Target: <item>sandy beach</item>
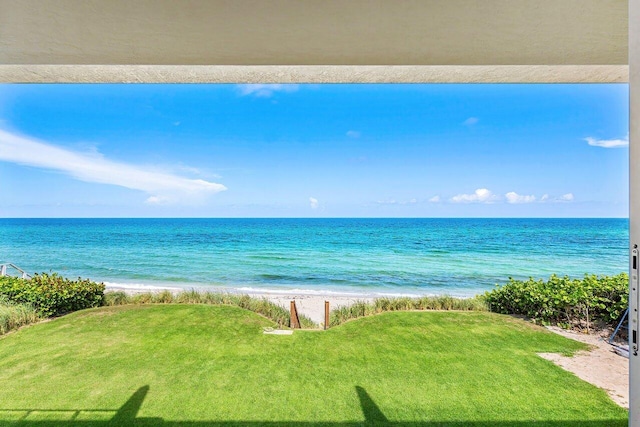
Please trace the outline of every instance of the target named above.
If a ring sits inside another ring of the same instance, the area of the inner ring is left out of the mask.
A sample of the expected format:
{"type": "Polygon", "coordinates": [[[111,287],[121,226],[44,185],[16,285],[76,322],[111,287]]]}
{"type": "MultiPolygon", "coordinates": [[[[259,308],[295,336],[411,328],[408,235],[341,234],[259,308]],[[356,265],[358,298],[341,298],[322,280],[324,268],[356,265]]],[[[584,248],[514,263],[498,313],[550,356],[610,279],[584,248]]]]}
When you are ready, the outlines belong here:
{"type": "Polygon", "coordinates": [[[298,313],[306,316],[318,324],[324,323],[324,305],[325,301],[329,301],[330,307],[330,311],[338,307],[350,305],[357,301],[371,301],[375,298],[356,298],[344,296],[320,296],[298,295],[284,295],[262,294],[254,294],[253,297],[263,297],[285,308],[289,309],[291,301],[295,301],[298,313]]]}

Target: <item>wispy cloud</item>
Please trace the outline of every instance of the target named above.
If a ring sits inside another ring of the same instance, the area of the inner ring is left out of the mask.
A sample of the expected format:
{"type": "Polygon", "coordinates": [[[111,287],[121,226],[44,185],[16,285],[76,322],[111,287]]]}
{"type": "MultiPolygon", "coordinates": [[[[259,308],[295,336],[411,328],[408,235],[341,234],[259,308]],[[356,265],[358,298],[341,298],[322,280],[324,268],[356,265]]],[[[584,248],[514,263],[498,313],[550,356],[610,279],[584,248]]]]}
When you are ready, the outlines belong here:
{"type": "Polygon", "coordinates": [[[536,197],[533,195],[520,195],[515,192],[510,192],[505,194],[505,198],[507,202],[508,203],[513,204],[517,204],[532,203],[536,201],[536,197]]]}
{"type": "Polygon", "coordinates": [[[309,200],[311,209],[318,209],[319,205],[319,201],[316,198],[310,197],[309,196],[309,200]]]}
{"type": "Polygon", "coordinates": [[[468,117],[463,123],[463,125],[468,126],[472,126],[478,123],[479,121],[480,120],[476,117],[468,117]]]}
{"type": "Polygon", "coordinates": [[[451,198],[450,201],[454,203],[493,203],[501,199],[496,195],[489,190],[485,188],[475,190],[474,194],[459,194],[451,198]]]}
{"type": "Polygon", "coordinates": [[[560,196],[554,197],[549,196],[548,194],[544,194],[539,200],[539,202],[544,203],[560,203],[573,202],[575,198],[573,194],[574,193],[567,193],[565,194],[560,196]]]}
{"type": "Polygon", "coordinates": [[[376,204],[381,205],[395,205],[399,203],[394,199],[388,199],[386,200],[379,200],[375,202],[376,204]]]}
{"type": "Polygon", "coordinates": [[[199,179],[189,179],[171,173],[136,165],[108,160],[101,154],[96,151],[87,153],[76,152],[34,139],[0,130],[0,160],[22,165],[62,172],[80,181],[113,185],[146,192],[150,197],[145,200],[150,204],[157,204],[191,200],[198,200],[204,196],[214,194],[227,189],[224,185],[199,179]]]}
{"type": "Polygon", "coordinates": [[[441,201],[441,199],[439,195],[438,195],[431,197],[428,201],[428,202],[433,203],[440,203],[441,201]]]}
{"type": "Polygon", "coordinates": [[[187,176],[184,177],[199,177],[203,179],[221,179],[223,176],[208,169],[203,169],[190,166],[183,164],[181,161],[180,163],[169,165],[160,164],[156,166],[166,172],[175,173],[181,175],[183,174],[187,176]]]}
{"type": "Polygon", "coordinates": [[[353,130],[350,130],[346,132],[346,136],[350,138],[356,139],[360,138],[361,134],[361,132],[353,130]]]}
{"type": "Polygon", "coordinates": [[[415,197],[411,199],[402,201],[398,201],[394,199],[380,200],[376,202],[375,203],[379,205],[413,205],[417,203],[418,203],[418,201],[415,197]]]}
{"type": "Polygon", "coordinates": [[[252,96],[264,98],[268,98],[272,97],[274,93],[279,92],[283,92],[288,93],[295,92],[299,90],[299,85],[295,84],[242,84],[238,86],[238,90],[241,96],[252,96]]]}
{"type": "Polygon", "coordinates": [[[165,197],[161,196],[149,196],[145,201],[146,204],[153,205],[161,205],[170,204],[171,200],[165,197]]]}
{"type": "Polygon", "coordinates": [[[628,135],[623,139],[611,139],[607,140],[603,139],[598,139],[591,137],[583,138],[589,145],[598,147],[607,148],[618,148],[625,147],[629,145],[629,137],[628,135]]]}

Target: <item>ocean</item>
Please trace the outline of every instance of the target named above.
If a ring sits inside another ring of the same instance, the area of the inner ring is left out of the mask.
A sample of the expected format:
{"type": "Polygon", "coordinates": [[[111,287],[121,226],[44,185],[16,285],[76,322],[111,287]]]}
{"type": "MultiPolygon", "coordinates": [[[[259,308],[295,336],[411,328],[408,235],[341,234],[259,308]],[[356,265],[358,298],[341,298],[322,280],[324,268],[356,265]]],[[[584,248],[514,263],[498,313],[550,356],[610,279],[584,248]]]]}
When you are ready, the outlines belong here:
{"type": "Polygon", "coordinates": [[[228,291],[360,296],[412,296],[446,294],[454,296],[469,296],[486,291],[513,278],[547,278],[552,274],[581,277],[585,274],[614,275],[628,270],[628,219],[384,219],[0,219],[0,263],[12,262],[29,272],[55,272],[70,278],[84,277],[116,286],[153,289],[159,287],[209,289],[228,291]]]}

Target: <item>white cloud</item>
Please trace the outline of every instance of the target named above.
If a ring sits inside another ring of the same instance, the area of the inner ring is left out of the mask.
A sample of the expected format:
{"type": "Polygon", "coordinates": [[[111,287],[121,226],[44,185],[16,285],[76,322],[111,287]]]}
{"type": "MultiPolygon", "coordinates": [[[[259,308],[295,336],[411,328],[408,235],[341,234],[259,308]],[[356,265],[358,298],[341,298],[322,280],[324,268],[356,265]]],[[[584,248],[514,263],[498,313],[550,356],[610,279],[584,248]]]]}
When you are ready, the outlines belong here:
{"type": "Polygon", "coordinates": [[[316,199],[312,197],[309,197],[309,200],[311,209],[317,209],[319,206],[319,201],[316,199]]]}
{"type": "Polygon", "coordinates": [[[559,201],[569,202],[574,200],[574,196],[572,193],[568,193],[563,195],[558,198],[559,201]]]}
{"type": "Polygon", "coordinates": [[[629,136],[627,135],[625,139],[612,139],[608,140],[598,139],[591,137],[583,138],[589,145],[594,146],[605,148],[616,148],[625,147],[629,145],[629,136]]]}
{"type": "Polygon", "coordinates": [[[536,198],[534,195],[520,195],[514,192],[510,192],[505,194],[505,197],[508,203],[513,204],[517,204],[530,203],[535,202],[536,198]]]}
{"type": "Polygon", "coordinates": [[[33,139],[0,130],[0,160],[27,166],[58,171],[65,173],[80,181],[113,185],[143,191],[150,195],[146,202],[152,204],[163,203],[188,199],[197,199],[203,196],[214,194],[227,189],[224,185],[199,179],[189,179],[174,174],[140,166],[108,160],[101,154],[97,152],[84,153],[76,152],[33,139]]]}
{"type": "Polygon", "coordinates": [[[299,90],[299,85],[295,84],[242,84],[237,86],[241,96],[246,96],[250,95],[255,97],[270,98],[276,92],[287,92],[285,93],[295,92],[299,90]]]}
{"type": "Polygon", "coordinates": [[[470,126],[472,126],[478,123],[479,121],[480,120],[476,117],[468,117],[463,123],[463,125],[470,126]]]}
{"type": "Polygon", "coordinates": [[[493,194],[490,190],[483,188],[475,190],[474,194],[460,194],[455,196],[450,199],[451,202],[456,203],[492,203],[500,199],[497,195],[493,194]]]}
{"type": "Polygon", "coordinates": [[[361,134],[361,132],[353,130],[350,130],[346,132],[346,135],[347,137],[355,139],[360,138],[361,134]]]}
{"type": "Polygon", "coordinates": [[[433,203],[438,203],[442,200],[441,199],[439,195],[436,195],[428,200],[428,202],[433,203]]]}
{"type": "Polygon", "coordinates": [[[549,195],[548,194],[544,194],[540,199],[541,202],[544,202],[548,200],[549,199],[549,195]]]}

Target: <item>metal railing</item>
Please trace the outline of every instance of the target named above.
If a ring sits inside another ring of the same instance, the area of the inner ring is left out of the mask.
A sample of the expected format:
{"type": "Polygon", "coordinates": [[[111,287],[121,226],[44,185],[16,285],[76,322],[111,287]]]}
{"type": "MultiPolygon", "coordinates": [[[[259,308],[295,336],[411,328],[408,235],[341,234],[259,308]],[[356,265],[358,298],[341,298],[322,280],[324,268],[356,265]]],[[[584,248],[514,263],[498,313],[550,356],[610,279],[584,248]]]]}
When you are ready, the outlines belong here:
{"type": "Polygon", "coordinates": [[[6,263],[8,264],[0,264],[0,277],[3,276],[15,276],[20,277],[24,279],[29,279],[32,277],[22,269],[15,265],[10,263],[6,263]],[[19,274],[15,275],[9,274],[10,270],[15,270],[19,274]]]}

